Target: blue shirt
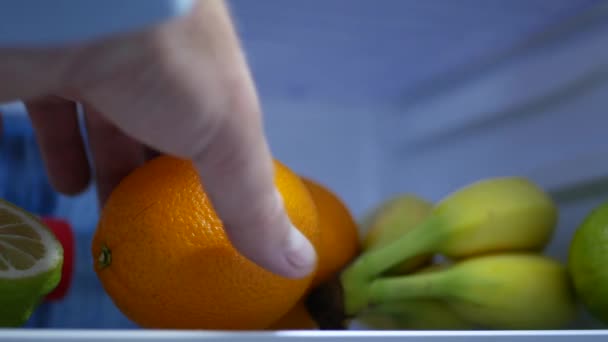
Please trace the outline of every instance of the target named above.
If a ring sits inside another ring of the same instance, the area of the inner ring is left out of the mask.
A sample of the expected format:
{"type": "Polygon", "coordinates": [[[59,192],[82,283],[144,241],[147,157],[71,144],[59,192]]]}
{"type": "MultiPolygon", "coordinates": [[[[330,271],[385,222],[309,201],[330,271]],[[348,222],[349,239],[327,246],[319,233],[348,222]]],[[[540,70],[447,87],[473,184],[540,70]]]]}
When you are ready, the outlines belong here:
{"type": "Polygon", "coordinates": [[[196,0],[50,0],[46,1],[34,0],[1,0],[0,5],[0,47],[17,47],[46,46],[83,41],[103,37],[108,35],[140,29],[186,13],[192,8],[196,0]]]}

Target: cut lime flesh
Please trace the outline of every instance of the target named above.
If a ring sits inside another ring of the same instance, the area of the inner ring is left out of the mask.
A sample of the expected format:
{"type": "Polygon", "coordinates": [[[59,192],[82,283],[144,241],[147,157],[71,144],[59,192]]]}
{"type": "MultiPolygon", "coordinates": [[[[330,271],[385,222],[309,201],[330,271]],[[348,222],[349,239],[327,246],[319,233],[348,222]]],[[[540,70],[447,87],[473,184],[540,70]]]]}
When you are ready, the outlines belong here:
{"type": "Polygon", "coordinates": [[[63,262],[63,250],[60,244],[50,230],[40,221],[28,212],[0,199],[0,309],[0,326],[14,326],[23,323],[29,316],[41,298],[57,286],[61,277],[61,270],[63,262]]]}

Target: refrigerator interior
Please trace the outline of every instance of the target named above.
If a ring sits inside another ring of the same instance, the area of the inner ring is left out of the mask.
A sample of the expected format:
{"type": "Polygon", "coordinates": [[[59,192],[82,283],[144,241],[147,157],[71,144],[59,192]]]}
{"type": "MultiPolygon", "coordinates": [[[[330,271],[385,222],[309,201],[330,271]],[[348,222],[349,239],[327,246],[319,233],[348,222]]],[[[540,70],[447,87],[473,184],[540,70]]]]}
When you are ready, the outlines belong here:
{"type": "MultiPolygon", "coordinates": [[[[267,134],[273,154],[296,171],[324,183],[341,196],[358,219],[386,197],[409,191],[435,201],[464,185],[485,177],[516,175],[529,177],[549,191],[560,207],[558,231],[545,252],[565,262],[572,233],[592,208],[608,200],[608,143],[606,137],[608,97],[608,3],[600,1],[533,0],[527,1],[474,0],[425,2],[392,0],[374,2],[362,0],[290,1],[267,0],[254,3],[242,0],[230,1],[258,87],[264,111],[267,134]]],[[[68,296],[60,302],[42,304],[23,330],[0,332],[0,338],[25,337],[64,340],[66,336],[94,338],[100,341],[129,338],[143,340],[211,338],[237,340],[269,338],[265,335],[205,335],[167,332],[155,334],[141,330],[122,315],[104,293],[92,269],[89,248],[98,213],[94,187],[73,198],[57,194],[49,186],[23,106],[17,102],[0,106],[4,117],[0,156],[0,195],[36,213],[69,219],[77,235],[75,276],[68,296]],[[93,334],[88,329],[103,330],[93,334]]],[[[314,336],[328,340],[361,338],[404,339],[454,342],[492,339],[498,341],[516,337],[519,342],[531,336],[553,341],[601,341],[608,336],[607,328],[582,310],[571,331],[538,332],[518,336],[517,332],[462,333],[418,332],[366,335],[365,326],[355,323],[350,327],[360,335],[316,335],[312,333],[275,333],[272,338],[299,340],[314,336]]]]}

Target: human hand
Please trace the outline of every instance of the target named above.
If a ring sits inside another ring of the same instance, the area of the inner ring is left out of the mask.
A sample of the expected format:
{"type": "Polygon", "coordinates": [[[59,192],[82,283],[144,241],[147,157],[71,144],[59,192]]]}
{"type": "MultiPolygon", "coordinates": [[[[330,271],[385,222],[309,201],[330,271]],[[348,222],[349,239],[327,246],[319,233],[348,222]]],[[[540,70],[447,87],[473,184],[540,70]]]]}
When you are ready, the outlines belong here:
{"type": "Polygon", "coordinates": [[[302,277],[313,271],[316,256],[312,245],[290,222],[273,182],[272,160],[263,131],[260,107],[251,77],[228,13],[222,1],[209,0],[197,2],[196,8],[185,16],[174,19],[147,30],[112,37],[98,41],[54,48],[0,50],[0,102],[19,99],[26,103],[51,181],[59,191],[70,194],[77,193],[86,187],[91,177],[76,114],[76,101],[84,105],[89,144],[101,203],[125,174],[145,161],[148,151],[152,149],[192,160],[205,181],[205,188],[215,208],[225,225],[228,236],[236,248],[249,259],[275,273],[289,277],[302,277]]]}

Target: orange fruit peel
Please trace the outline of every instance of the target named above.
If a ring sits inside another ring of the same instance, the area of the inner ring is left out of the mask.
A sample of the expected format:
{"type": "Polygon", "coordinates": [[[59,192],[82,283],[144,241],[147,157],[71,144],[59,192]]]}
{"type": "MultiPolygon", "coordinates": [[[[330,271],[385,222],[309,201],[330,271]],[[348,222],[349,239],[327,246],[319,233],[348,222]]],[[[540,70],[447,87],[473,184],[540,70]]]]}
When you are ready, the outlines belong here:
{"type": "MultiPolygon", "coordinates": [[[[231,245],[222,224],[206,195],[197,173],[190,162],[169,156],[161,156],[147,162],[123,179],[111,194],[104,207],[92,243],[92,252],[95,271],[103,287],[114,303],[127,317],[142,327],[169,329],[259,330],[267,327],[289,311],[310,287],[313,275],[299,279],[288,279],[266,271],[243,256],[231,245]]],[[[275,184],[284,201],[288,215],[295,226],[317,247],[320,241],[317,208],[308,190],[299,177],[285,165],[275,160],[275,184]]]]}

